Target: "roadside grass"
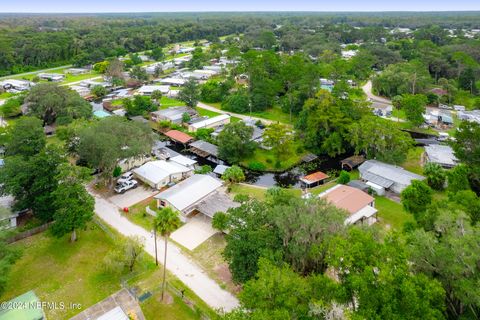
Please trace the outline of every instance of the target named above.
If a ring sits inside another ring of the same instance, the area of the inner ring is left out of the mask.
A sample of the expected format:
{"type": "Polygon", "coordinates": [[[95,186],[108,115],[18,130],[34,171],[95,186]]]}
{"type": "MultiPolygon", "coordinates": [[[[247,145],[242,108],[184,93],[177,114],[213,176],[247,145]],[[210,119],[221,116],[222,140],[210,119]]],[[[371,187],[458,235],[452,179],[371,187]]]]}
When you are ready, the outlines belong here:
{"type": "Polygon", "coordinates": [[[413,222],[414,220],[413,216],[405,211],[402,204],[396,202],[385,197],[375,196],[375,206],[378,211],[379,224],[387,230],[392,229],[399,231],[403,230],[403,225],[407,222],[413,222]]]}
{"type": "Polygon", "coordinates": [[[297,153],[296,151],[300,145],[300,144],[297,140],[291,150],[294,150],[293,154],[286,159],[281,161],[277,161],[276,157],[272,150],[268,150],[257,147],[252,155],[245,159],[241,161],[241,165],[248,168],[250,163],[254,163],[255,162],[264,164],[264,171],[277,172],[282,172],[291,168],[300,163],[302,158],[307,154],[307,152],[297,153]]]}
{"type": "Polygon", "coordinates": [[[96,225],[92,223],[84,230],[78,231],[78,241],[70,244],[68,235],[60,239],[51,237],[45,233],[39,234],[18,242],[13,245],[22,250],[23,254],[13,267],[5,292],[1,297],[2,301],[10,299],[30,290],[34,290],[41,300],[51,302],[78,303],[82,305],[82,310],[53,310],[45,309],[47,318],[56,319],[66,319],[78,313],[120,289],[120,280],[119,276],[112,275],[104,271],[102,264],[105,255],[114,248],[114,240],[96,225]]]}
{"type": "Polygon", "coordinates": [[[408,170],[414,173],[422,175],[423,173],[423,168],[421,162],[421,158],[424,151],[424,147],[415,147],[411,149],[410,149],[407,155],[407,159],[406,160],[401,166],[407,170],[408,170]]]}
{"type": "Polygon", "coordinates": [[[153,211],[156,207],[156,200],[152,197],[144,200],[140,202],[129,208],[129,213],[122,213],[127,219],[136,224],[142,227],[148,231],[152,230],[152,226],[154,217],[146,212],[146,206],[150,206],[153,211]]]}

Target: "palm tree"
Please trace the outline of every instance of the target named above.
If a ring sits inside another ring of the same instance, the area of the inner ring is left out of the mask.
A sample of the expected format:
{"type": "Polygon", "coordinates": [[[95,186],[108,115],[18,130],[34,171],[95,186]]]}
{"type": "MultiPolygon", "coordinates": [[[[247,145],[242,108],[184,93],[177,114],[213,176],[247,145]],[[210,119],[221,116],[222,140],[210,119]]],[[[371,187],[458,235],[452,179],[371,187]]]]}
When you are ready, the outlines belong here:
{"type": "Polygon", "coordinates": [[[158,265],[157,255],[156,238],[156,233],[159,232],[164,238],[165,248],[164,257],[164,261],[162,293],[162,301],[164,298],[165,287],[166,273],[166,269],[167,249],[168,239],[171,233],[178,228],[182,224],[178,216],[178,213],[174,211],[170,208],[165,208],[159,211],[158,211],[153,223],[153,227],[155,239],[155,248],[156,264],[158,265]]]}

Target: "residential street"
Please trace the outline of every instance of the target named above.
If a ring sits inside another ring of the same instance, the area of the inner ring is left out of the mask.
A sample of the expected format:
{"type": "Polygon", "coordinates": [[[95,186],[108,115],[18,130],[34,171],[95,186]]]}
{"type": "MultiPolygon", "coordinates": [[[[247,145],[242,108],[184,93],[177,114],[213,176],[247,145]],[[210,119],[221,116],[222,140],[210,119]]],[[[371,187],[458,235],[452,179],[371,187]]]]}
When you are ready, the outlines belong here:
{"type": "Polygon", "coordinates": [[[252,120],[252,119],[256,121],[259,120],[263,123],[267,125],[273,124],[278,122],[279,121],[274,121],[262,118],[257,117],[253,117],[246,115],[234,113],[219,109],[208,105],[201,102],[200,101],[197,105],[198,107],[211,111],[223,114],[227,114],[241,119],[244,120],[252,120]]]}
{"type": "MultiPolygon", "coordinates": [[[[222,309],[225,311],[230,311],[239,305],[238,299],[230,293],[223,289],[213,280],[209,278],[203,270],[190,259],[181,253],[180,249],[170,242],[168,248],[167,269],[177,277],[211,307],[215,309],[222,309]]],[[[149,254],[154,257],[154,242],[152,234],[141,227],[134,224],[120,214],[119,207],[89,190],[89,191],[95,198],[95,211],[98,216],[108,224],[122,234],[126,236],[139,236],[145,239],[145,251],[149,254]]],[[[164,252],[164,246],[163,239],[158,239],[158,256],[161,263],[164,252]]]]}
{"type": "Polygon", "coordinates": [[[373,81],[369,80],[368,81],[362,88],[365,93],[366,94],[368,99],[369,99],[373,102],[379,103],[380,104],[391,105],[391,101],[385,98],[378,96],[374,95],[372,92],[372,82],[373,81]]]}

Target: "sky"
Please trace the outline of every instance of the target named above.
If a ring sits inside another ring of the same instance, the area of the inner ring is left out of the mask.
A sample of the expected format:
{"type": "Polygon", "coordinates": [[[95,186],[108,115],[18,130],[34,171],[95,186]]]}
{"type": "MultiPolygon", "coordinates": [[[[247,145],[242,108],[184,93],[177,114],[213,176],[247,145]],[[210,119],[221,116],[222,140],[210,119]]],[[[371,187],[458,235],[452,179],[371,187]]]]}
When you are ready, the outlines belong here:
{"type": "Polygon", "coordinates": [[[360,0],[230,0],[82,0],[78,1],[66,0],[24,0],[18,1],[0,0],[0,12],[37,12],[41,13],[50,12],[73,12],[77,13],[106,12],[181,12],[214,11],[461,11],[480,10],[480,0],[360,0]]]}

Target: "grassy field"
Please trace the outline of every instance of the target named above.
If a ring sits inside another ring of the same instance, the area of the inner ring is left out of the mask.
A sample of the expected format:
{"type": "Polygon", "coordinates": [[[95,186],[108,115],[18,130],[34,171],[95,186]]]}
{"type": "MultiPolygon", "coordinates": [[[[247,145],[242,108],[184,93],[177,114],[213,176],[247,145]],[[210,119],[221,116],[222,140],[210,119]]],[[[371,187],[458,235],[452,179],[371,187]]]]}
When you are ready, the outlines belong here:
{"type": "MultiPolygon", "coordinates": [[[[262,112],[243,113],[246,114],[244,115],[267,119],[269,120],[276,121],[283,123],[292,124],[294,123],[296,119],[294,115],[290,121],[290,117],[289,114],[284,113],[279,107],[274,107],[262,112]]],[[[214,107],[218,109],[221,109],[221,103],[205,103],[208,105],[214,107]]]]}
{"type": "Polygon", "coordinates": [[[411,149],[408,153],[406,161],[402,164],[402,167],[414,173],[422,175],[423,173],[423,168],[421,164],[421,157],[424,151],[424,147],[416,147],[412,149],[411,149]]]}
{"type": "Polygon", "coordinates": [[[250,163],[256,162],[261,163],[265,166],[265,171],[277,172],[281,172],[289,169],[300,163],[302,158],[305,156],[306,152],[302,153],[295,152],[297,145],[292,148],[294,150],[293,154],[286,159],[278,163],[275,155],[271,150],[267,150],[257,147],[252,155],[241,162],[241,166],[248,167],[250,163]]]}
{"type": "Polygon", "coordinates": [[[0,99],[5,99],[9,98],[13,96],[13,94],[8,92],[2,92],[4,93],[0,93],[0,99]]]}
{"type": "Polygon", "coordinates": [[[378,210],[378,216],[380,225],[388,229],[402,230],[404,223],[409,222],[415,221],[412,215],[406,212],[401,204],[387,198],[376,196],[375,199],[375,206],[378,210]]]}
{"type": "MultiPolygon", "coordinates": [[[[48,319],[67,319],[107,297],[120,289],[121,276],[108,273],[103,268],[103,257],[116,246],[114,239],[92,222],[86,230],[78,232],[79,240],[75,243],[69,243],[68,236],[61,239],[52,238],[45,233],[34,236],[13,244],[22,250],[22,256],[14,266],[5,293],[0,297],[0,301],[7,300],[33,289],[42,301],[50,302],[81,303],[82,310],[45,310],[48,319]]],[[[157,288],[152,297],[144,301],[141,305],[147,319],[158,319],[158,315],[162,314],[162,319],[201,319],[199,313],[173,295],[174,299],[167,304],[160,302],[160,293],[158,289],[161,283],[162,267],[156,267],[152,258],[145,254],[135,271],[140,275],[127,283],[142,291],[146,291],[157,288]]],[[[183,284],[169,273],[166,280],[180,290],[185,289],[185,296],[196,304],[205,314],[214,315],[213,311],[191,291],[185,288],[183,284]]]]}
{"type": "MultiPolygon", "coordinates": [[[[263,187],[254,186],[243,184],[236,184],[231,187],[231,193],[235,195],[240,194],[244,195],[248,195],[259,200],[264,200],[265,198],[266,193],[268,189],[263,187]]],[[[301,190],[299,189],[295,189],[292,188],[288,189],[284,189],[296,196],[301,196],[301,190]]]]}
{"type": "Polygon", "coordinates": [[[180,106],[185,106],[185,103],[179,100],[171,98],[164,96],[163,95],[160,101],[160,105],[161,105],[160,109],[165,109],[169,107],[180,106]]]}

